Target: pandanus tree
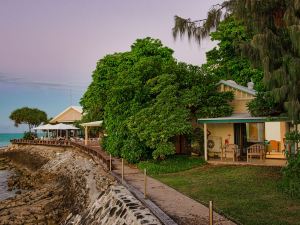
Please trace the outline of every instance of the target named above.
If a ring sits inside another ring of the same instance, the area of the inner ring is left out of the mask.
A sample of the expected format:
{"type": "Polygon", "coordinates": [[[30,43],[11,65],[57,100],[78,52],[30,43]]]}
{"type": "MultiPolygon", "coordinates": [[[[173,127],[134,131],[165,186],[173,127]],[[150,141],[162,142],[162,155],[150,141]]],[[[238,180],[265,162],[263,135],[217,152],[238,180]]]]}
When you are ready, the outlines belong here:
{"type": "Polygon", "coordinates": [[[231,16],[242,22],[245,26],[248,32],[252,33],[251,40],[242,42],[237,46],[243,55],[250,59],[253,65],[262,68],[264,73],[264,82],[269,93],[276,102],[283,104],[291,120],[298,124],[300,117],[300,72],[300,0],[228,0],[220,4],[213,6],[205,19],[197,20],[185,19],[175,15],[175,24],[173,30],[174,39],[178,36],[187,35],[190,39],[194,39],[199,43],[208,36],[213,29],[217,28],[222,20],[231,16]]]}

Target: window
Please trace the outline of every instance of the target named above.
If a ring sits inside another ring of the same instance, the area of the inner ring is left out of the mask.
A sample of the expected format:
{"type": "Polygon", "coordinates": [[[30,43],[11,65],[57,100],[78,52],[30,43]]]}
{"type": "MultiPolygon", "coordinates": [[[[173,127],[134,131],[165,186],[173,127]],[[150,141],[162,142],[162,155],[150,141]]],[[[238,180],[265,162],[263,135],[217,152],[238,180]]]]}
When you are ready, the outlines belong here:
{"type": "Polygon", "coordinates": [[[246,124],[247,134],[247,142],[264,142],[265,137],[264,124],[265,123],[248,123],[246,124]]]}

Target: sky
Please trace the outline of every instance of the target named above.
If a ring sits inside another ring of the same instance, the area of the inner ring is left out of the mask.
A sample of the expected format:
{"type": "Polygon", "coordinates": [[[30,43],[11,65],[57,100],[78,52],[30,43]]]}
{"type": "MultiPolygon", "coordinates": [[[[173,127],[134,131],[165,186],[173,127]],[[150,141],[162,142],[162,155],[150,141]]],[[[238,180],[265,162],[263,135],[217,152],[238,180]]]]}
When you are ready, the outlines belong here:
{"type": "Polygon", "coordinates": [[[175,59],[197,65],[205,64],[205,53],[217,44],[206,39],[200,46],[196,43],[185,38],[174,41],[172,34],[172,30],[175,15],[195,19],[204,18],[213,4],[223,2],[220,0],[109,0],[0,0],[0,133],[24,132],[26,126],[15,127],[9,116],[12,111],[23,106],[36,107],[46,112],[49,118],[56,115],[71,105],[78,105],[81,97],[91,81],[91,75],[97,61],[106,55],[118,52],[127,51],[137,38],[151,37],[160,39],[163,44],[173,49],[175,59]]]}

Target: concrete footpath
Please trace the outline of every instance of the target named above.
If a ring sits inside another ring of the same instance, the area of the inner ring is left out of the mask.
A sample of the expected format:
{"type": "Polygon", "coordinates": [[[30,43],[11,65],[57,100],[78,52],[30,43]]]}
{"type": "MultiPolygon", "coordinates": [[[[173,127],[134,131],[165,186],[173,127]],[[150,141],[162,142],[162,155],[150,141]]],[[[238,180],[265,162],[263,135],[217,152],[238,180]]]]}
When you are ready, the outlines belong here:
{"type": "MultiPolygon", "coordinates": [[[[167,214],[180,225],[205,225],[209,224],[209,211],[207,207],[200,203],[184,195],[172,188],[164,184],[159,181],[148,176],[147,179],[147,197],[158,206],[162,210],[167,214]]],[[[144,193],[144,175],[141,171],[126,164],[124,164],[124,179],[127,184],[144,193]]],[[[234,225],[235,223],[222,216],[217,213],[214,213],[214,225],[234,225]]],[[[114,157],[113,161],[114,173],[121,177],[122,165],[120,159],[115,159],[114,157]]]]}

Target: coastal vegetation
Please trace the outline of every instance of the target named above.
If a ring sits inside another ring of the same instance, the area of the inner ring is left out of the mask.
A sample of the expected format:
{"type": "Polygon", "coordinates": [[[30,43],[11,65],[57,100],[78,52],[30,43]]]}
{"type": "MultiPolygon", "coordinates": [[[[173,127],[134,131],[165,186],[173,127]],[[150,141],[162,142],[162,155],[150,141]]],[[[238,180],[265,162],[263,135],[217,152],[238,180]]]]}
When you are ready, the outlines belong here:
{"type": "Polygon", "coordinates": [[[93,80],[81,101],[86,116],[95,120],[103,119],[106,134],[103,143],[105,149],[114,156],[121,156],[133,164],[141,159],[163,159],[175,153],[174,139],[175,135],[188,135],[193,132],[192,121],[199,117],[211,117],[226,116],[232,114],[232,107],[228,104],[232,99],[234,95],[230,92],[218,93],[215,85],[219,81],[213,73],[208,73],[202,68],[177,62],[172,55],[174,50],[164,46],[159,40],[147,38],[136,40],[129,52],[117,53],[106,56],[97,63],[96,69],[93,73],[93,80]]]}
{"type": "Polygon", "coordinates": [[[289,225],[296,224],[300,219],[300,202],[285,195],[280,188],[282,176],[281,169],[274,167],[240,166],[219,166],[205,165],[189,170],[175,173],[165,174],[154,174],[153,177],[194,199],[205,204],[210,200],[214,201],[216,210],[224,214],[228,217],[241,224],[250,225],[260,225],[264,224],[281,225],[289,225]]]}
{"type": "Polygon", "coordinates": [[[17,127],[21,124],[25,124],[28,125],[28,130],[29,134],[31,133],[31,129],[34,127],[38,126],[43,123],[46,123],[47,121],[47,114],[43,111],[36,108],[23,107],[15,110],[10,114],[9,118],[14,121],[15,126],[17,127]]]}

